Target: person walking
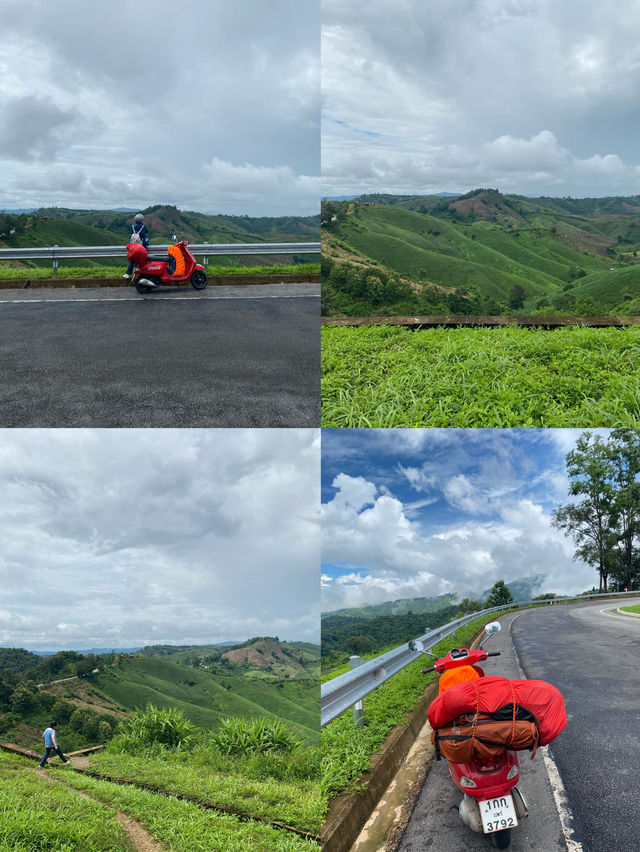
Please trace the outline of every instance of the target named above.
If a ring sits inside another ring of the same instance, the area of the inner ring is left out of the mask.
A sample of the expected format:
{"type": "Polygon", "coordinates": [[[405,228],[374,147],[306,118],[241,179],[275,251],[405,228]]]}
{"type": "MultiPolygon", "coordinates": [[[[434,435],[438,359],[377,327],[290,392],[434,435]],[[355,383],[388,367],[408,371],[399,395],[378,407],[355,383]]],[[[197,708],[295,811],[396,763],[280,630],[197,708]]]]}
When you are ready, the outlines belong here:
{"type": "Polygon", "coordinates": [[[55,751],[62,760],[64,764],[69,764],[70,762],[63,754],[58,745],[56,738],[56,730],[57,724],[54,720],[47,729],[43,732],[43,737],[45,749],[45,753],[40,763],[40,768],[45,768],[51,751],[55,751]]]}
{"type": "MultiPolygon", "coordinates": [[[[137,239],[132,240],[136,242],[139,240],[144,247],[148,248],[149,243],[147,226],[144,223],[144,215],[140,213],[136,214],[134,222],[131,226],[132,233],[131,237],[137,234],[137,239]]],[[[129,262],[126,273],[122,277],[124,278],[130,279],[134,269],[134,262],[129,262]]]]}

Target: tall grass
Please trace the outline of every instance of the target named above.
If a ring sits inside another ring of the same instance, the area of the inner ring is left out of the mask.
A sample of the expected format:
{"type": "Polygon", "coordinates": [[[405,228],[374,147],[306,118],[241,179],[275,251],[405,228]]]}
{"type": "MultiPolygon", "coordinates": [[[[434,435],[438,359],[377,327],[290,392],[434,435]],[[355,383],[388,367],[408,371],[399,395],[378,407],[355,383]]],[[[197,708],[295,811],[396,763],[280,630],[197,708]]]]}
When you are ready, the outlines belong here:
{"type": "Polygon", "coordinates": [[[640,328],[562,328],[552,331],[514,327],[441,329],[413,331],[399,327],[378,326],[357,328],[327,327],[322,330],[322,425],[326,427],[632,427],[640,424],[640,328]]]}
{"type": "Polygon", "coordinates": [[[241,755],[262,754],[275,752],[291,753],[300,747],[300,742],[288,728],[279,720],[265,718],[251,719],[236,717],[222,719],[217,730],[211,733],[211,740],[215,748],[225,755],[241,755]]]}
{"type": "Polygon", "coordinates": [[[189,748],[195,740],[196,728],[189,720],[185,719],[181,709],[174,707],[165,710],[148,703],[145,709],[137,709],[121,726],[121,732],[119,740],[121,746],[130,746],[132,751],[155,745],[181,749],[189,748]]]}

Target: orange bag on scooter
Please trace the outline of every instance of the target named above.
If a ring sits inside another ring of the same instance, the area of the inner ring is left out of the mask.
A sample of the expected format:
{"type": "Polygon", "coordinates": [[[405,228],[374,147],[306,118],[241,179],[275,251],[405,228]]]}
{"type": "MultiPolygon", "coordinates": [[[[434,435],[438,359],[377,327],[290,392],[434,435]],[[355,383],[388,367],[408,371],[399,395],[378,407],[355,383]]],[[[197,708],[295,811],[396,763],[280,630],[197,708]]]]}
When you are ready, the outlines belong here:
{"type": "Polygon", "coordinates": [[[507,706],[502,714],[470,713],[459,717],[446,726],[432,731],[432,741],[436,748],[437,760],[441,755],[453,763],[468,763],[478,760],[485,760],[498,757],[507,749],[519,751],[530,749],[534,758],[539,742],[539,733],[535,720],[531,718],[514,718],[524,715],[519,708],[514,715],[513,706],[507,706]],[[495,718],[500,715],[511,715],[510,719],[495,718]]]}
{"type": "Polygon", "coordinates": [[[540,734],[539,743],[545,745],[551,742],[566,725],[566,717],[562,695],[557,688],[550,684],[539,680],[515,680],[494,676],[487,676],[478,679],[456,684],[440,694],[431,704],[427,713],[428,719],[433,729],[440,729],[449,724],[460,716],[470,713],[486,713],[493,714],[508,705],[517,705],[533,714],[540,734]]]}

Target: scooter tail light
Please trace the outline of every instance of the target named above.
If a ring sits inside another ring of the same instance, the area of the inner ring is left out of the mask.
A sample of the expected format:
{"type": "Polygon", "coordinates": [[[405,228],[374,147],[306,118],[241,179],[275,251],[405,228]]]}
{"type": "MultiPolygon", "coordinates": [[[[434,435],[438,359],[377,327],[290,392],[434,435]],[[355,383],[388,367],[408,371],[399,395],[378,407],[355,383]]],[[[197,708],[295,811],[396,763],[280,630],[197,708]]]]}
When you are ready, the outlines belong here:
{"type": "Polygon", "coordinates": [[[519,768],[517,764],[514,764],[507,775],[507,780],[510,780],[515,777],[519,774],[519,768]]]}
{"type": "Polygon", "coordinates": [[[472,788],[473,787],[477,787],[477,786],[476,782],[469,778],[465,776],[461,776],[460,780],[460,784],[464,787],[472,788]]]}

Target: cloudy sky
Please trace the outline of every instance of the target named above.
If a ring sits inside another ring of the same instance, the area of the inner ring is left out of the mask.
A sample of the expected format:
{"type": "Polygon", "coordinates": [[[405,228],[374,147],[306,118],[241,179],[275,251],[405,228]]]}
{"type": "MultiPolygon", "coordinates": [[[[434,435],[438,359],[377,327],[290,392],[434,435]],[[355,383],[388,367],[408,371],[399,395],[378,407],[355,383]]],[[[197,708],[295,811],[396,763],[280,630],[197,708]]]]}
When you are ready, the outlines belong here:
{"type": "Polygon", "coordinates": [[[0,209],[52,205],[72,207],[143,207],[162,202],[202,212],[256,215],[316,214],[319,208],[320,184],[319,98],[320,9],[318,2],[243,0],[156,0],[147,4],[134,0],[55,0],[0,0],[2,31],[0,57],[0,209]]]}
{"type": "Polygon", "coordinates": [[[462,597],[474,596],[491,587],[497,579],[508,581],[539,574],[547,575],[539,591],[573,595],[597,584],[597,571],[573,560],[573,542],[551,526],[551,512],[555,504],[570,502],[564,459],[582,431],[545,429],[501,430],[420,430],[394,430],[324,430],[322,440],[322,503],[323,611],[452,592],[462,597]]]}
{"type": "Polygon", "coordinates": [[[278,635],[281,639],[319,641],[319,430],[0,430],[0,645],[35,649],[74,649],[130,647],[150,643],[195,644],[246,639],[255,635],[278,635]]]}
{"type": "Polygon", "coordinates": [[[360,0],[323,0],[322,86],[323,92],[323,194],[328,196],[374,191],[406,193],[465,192],[483,186],[526,195],[574,196],[630,195],[640,192],[640,155],[637,143],[640,127],[640,5],[627,0],[562,2],[538,0],[369,0],[365,16],[360,0]]]}

